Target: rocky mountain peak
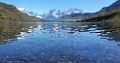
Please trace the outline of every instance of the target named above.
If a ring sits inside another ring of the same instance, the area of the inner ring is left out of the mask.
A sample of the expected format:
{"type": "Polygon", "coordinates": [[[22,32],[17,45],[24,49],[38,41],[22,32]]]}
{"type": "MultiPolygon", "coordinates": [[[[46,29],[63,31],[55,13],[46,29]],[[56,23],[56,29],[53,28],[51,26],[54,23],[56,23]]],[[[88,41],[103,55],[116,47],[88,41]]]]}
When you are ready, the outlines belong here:
{"type": "Polygon", "coordinates": [[[81,9],[73,8],[66,10],[61,10],[53,9],[49,11],[49,12],[42,15],[43,18],[46,19],[54,19],[59,18],[65,15],[75,14],[78,13],[82,13],[81,9]]]}

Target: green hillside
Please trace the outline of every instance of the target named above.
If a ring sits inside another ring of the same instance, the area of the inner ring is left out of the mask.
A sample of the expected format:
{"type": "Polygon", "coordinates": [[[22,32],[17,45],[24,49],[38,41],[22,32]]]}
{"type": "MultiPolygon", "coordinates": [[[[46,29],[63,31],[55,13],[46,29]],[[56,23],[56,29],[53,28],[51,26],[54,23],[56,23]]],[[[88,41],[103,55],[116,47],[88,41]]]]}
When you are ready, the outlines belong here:
{"type": "Polygon", "coordinates": [[[29,16],[19,11],[15,6],[4,3],[0,2],[0,21],[44,21],[40,19],[33,16],[29,16]]]}

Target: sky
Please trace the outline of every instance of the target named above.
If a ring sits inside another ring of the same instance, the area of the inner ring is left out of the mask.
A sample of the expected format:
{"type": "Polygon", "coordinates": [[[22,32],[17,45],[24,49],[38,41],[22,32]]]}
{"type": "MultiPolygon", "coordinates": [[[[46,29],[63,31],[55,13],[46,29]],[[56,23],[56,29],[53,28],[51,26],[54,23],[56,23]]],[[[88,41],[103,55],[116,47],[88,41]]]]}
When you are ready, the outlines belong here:
{"type": "Polygon", "coordinates": [[[52,9],[56,9],[65,10],[72,8],[78,8],[83,10],[83,12],[95,12],[99,10],[103,7],[109,6],[110,5],[114,2],[118,0],[0,0],[0,2],[4,2],[5,3],[14,5],[18,8],[25,8],[28,10],[26,11],[31,11],[39,14],[46,13],[50,10],[52,9]]]}

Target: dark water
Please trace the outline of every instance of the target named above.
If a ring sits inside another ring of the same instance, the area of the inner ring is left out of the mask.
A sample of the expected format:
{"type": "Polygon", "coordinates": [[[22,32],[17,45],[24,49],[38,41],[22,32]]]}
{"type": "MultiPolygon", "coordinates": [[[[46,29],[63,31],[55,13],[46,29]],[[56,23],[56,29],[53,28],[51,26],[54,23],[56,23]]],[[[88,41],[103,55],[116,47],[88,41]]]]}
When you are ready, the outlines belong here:
{"type": "Polygon", "coordinates": [[[90,23],[86,22],[36,22],[38,23],[31,22],[27,23],[23,22],[25,23],[0,23],[0,63],[120,63],[120,25],[117,23],[113,23],[95,22],[90,23]]]}

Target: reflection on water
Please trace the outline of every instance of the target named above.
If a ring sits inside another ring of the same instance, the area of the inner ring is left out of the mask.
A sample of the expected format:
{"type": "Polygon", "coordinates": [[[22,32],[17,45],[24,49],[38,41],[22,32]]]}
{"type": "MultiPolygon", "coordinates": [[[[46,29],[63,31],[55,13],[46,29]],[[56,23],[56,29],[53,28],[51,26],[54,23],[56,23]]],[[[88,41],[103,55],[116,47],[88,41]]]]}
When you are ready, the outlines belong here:
{"type": "Polygon", "coordinates": [[[97,22],[91,22],[93,23],[85,22],[38,22],[36,23],[32,22],[28,22],[30,23],[24,22],[26,23],[0,23],[0,44],[1,42],[0,49],[0,63],[119,63],[120,59],[120,42],[120,27],[117,23],[111,24],[113,23],[97,22]]]}
{"type": "Polygon", "coordinates": [[[22,24],[8,23],[0,23],[0,44],[3,44],[7,41],[5,40],[11,40],[16,39],[18,35],[20,36],[24,34],[26,32],[30,32],[30,28],[31,30],[33,27],[33,25],[31,24],[22,24]],[[31,27],[32,27],[32,28],[31,29],[31,27]]]}

